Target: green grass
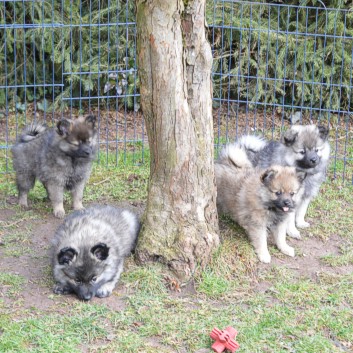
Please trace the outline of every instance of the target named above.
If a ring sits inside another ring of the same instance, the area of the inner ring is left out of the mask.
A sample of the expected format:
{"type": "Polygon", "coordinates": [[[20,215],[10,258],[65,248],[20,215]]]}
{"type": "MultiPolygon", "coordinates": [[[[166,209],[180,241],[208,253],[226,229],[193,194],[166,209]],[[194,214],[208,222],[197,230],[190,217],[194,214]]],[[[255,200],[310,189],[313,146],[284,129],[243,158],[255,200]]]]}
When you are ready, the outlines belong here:
{"type": "Polygon", "coordinates": [[[340,254],[338,255],[327,255],[322,257],[322,260],[326,263],[332,266],[346,266],[352,264],[353,264],[353,247],[351,243],[346,244],[348,243],[343,242],[343,244],[340,248],[340,254]]]}
{"type": "Polygon", "coordinates": [[[88,310],[81,305],[76,305],[71,308],[74,314],[68,315],[53,314],[49,316],[35,317],[35,316],[14,321],[6,315],[0,317],[0,326],[2,330],[2,338],[0,341],[0,352],[60,352],[64,351],[69,352],[79,352],[78,345],[82,342],[89,344],[108,335],[103,320],[102,310],[88,310]]]}
{"type": "Polygon", "coordinates": [[[6,273],[0,273],[0,286],[4,289],[6,289],[6,293],[8,294],[12,294],[16,293],[20,291],[21,287],[25,282],[25,279],[21,276],[16,274],[6,273]]]}
{"type": "Polygon", "coordinates": [[[353,217],[351,216],[353,213],[353,185],[348,185],[342,186],[341,181],[332,181],[323,184],[321,188],[320,193],[316,199],[309,205],[308,216],[313,219],[314,228],[310,229],[310,233],[325,239],[333,235],[338,235],[351,240],[353,225],[353,217]]]}
{"type": "Polygon", "coordinates": [[[166,294],[166,287],[164,283],[162,269],[157,265],[146,267],[137,267],[131,270],[127,273],[122,275],[122,280],[125,284],[127,288],[133,288],[136,293],[141,293],[141,295],[154,296],[162,296],[166,294]]]}
{"type": "MultiPolygon", "coordinates": [[[[299,254],[306,239],[315,240],[322,249],[332,239],[336,239],[338,250],[315,259],[321,263],[317,271],[303,271],[297,267],[304,255],[297,255],[296,262],[291,262],[271,245],[270,251],[275,261],[269,265],[259,264],[243,230],[226,217],[221,219],[221,245],[215,252],[208,266],[190,283],[178,290],[171,290],[171,281],[177,281],[169,271],[158,264],[140,267],[130,258],[127,262],[120,283],[111,298],[82,303],[72,296],[58,296],[51,293],[52,281],[47,252],[48,245],[42,245],[46,254],[36,252],[38,245],[31,241],[39,223],[51,222],[51,211],[40,183],[31,193],[32,210],[24,212],[14,205],[5,204],[5,199],[17,195],[12,175],[0,175],[0,191],[5,197],[0,203],[0,211],[6,208],[12,215],[0,223],[0,255],[6,266],[0,260],[0,352],[65,352],[134,353],[195,352],[201,349],[209,349],[212,343],[209,334],[214,327],[223,328],[230,325],[238,330],[237,340],[243,353],[286,353],[290,352],[321,353],[349,352],[353,350],[353,330],[352,326],[353,308],[353,250],[353,188],[337,182],[325,182],[318,198],[311,204],[308,216],[313,226],[303,232],[304,240],[294,242],[299,254]],[[25,263],[41,266],[42,278],[25,278],[16,272],[19,257],[25,263]],[[27,305],[23,291],[28,289],[29,284],[36,285],[37,290],[34,294],[49,304],[45,306],[27,305]],[[119,311],[111,303],[121,303],[119,311]]],[[[125,167],[104,167],[104,163],[96,163],[85,193],[85,202],[92,203],[145,202],[149,169],[147,161],[140,166],[133,166],[130,159],[125,167]]]]}

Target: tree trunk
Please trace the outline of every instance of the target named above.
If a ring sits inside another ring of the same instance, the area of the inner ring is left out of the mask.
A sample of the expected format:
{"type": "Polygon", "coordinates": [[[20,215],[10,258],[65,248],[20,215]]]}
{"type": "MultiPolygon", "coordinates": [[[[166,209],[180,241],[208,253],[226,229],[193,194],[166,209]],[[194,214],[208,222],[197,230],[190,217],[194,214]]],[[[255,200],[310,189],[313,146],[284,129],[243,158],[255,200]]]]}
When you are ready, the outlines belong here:
{"type": "Polygon", "coordinates": [[[170,268],[183,280],[189,279],[198,267],[202,267],[208,262],[213,251],[219,244],[214,171],[214,161],[211,70],[212,58],[210,46],[205,37],[205,0],[182,1],[178,0],[137,0],[137,45],[141,100],[148,136],[151,154],[150,177],[147,204],[136,253],[139,262],[160,261],[170,268]]]}

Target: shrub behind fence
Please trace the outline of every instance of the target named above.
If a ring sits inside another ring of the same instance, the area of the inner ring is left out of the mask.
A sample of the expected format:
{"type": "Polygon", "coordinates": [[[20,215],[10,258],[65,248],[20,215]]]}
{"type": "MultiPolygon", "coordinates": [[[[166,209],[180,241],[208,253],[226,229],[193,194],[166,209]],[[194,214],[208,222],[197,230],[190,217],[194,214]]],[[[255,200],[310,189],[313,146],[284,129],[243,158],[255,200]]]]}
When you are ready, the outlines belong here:
{"type": "MultiPolygon", "coordinates": [[[[0,2],[0,172],[12,170],[9,150],[21,128],[27,123],[36,119],[47,121],[50,126],[63,115],[75,116],[92,112],[99,116],[100,155],[99,161],[107,166],[142,162],[148,150],[139,100],[139,84],[136,63],[136,39],[134,9],[134,1],[102,0],[61,1],[25,0],[0,2]]],[[[306,124],[312,122],[330,125],[333,150],[331,176],[353,181],[352,100],[353,13],[335,3],[336,8],[327,8],[318,0],[316,6],[301,6],[255,2],[215,0],[207,2],[207,15],[208,31],[214,57],[213,67],[215,139],[217,147],[245,133],[255,133],[278,139],[283,129],[295,121],[306,124]]]]}

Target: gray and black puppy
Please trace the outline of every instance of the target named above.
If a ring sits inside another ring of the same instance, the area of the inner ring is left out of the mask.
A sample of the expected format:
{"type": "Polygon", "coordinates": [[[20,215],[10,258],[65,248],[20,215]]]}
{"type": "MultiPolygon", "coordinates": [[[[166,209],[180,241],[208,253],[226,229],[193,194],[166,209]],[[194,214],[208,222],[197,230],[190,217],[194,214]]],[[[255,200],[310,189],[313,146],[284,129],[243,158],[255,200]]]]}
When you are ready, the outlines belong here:
{"type": "Polygon", "coordinates": [[[129,210],[110,206],[94,206],[84,210],[75,212],[66,218],[63,223],[56,231],[52,244],[52,259],[53,273],[56,283],[53,293],[60,294],[76,293],[81,300],[89,300],[95,296],[100,297],[106,297],[111,294],[123,270],[124,259],[131,253],[135,246],[140,226],[138,217],[129,210]]]}
{"type": "Polygon", "coordinates": [[[295,238],[300,238],[300,233],[296,227],[303,228],[310,226],[304,219],[310,202],[317,194],[326,176],[326,169],[329,161],[330,153],[330,146],[328,141],[329,129],[323,126],[309,125],[293,125],[290,129],[285,132],[281,142],[271,141],[267,141],[259,137],[253,136],[244,136],[233,145],[240,148],[245,151],[251,165],[261,168],[267,168],[273,165],[291,166],[300,171],[304,171],[307,176],[304,181],[304,192],[301,199],[298,203],[294,214],[293,212],[288,221],[287,234],[295,238]]]}
{"type": "Polygon", "coordinates": [[[288,217],[294,210],[304,191],[302,184],[306,176],[305,172],[297,172],[294,167],[274,166],[264,169],[254,168],[249,161],[245,152],[241,149],[232,145],[228,145],[222,150],[219,158],[215,165],[215,172],[217,188],[217,208],[219,213],[228,215],[241,226],[245,229],[258,257],[261,262],[268,263],[272,260],[267,247],[267,237],[270,232],[279,250],[290,257],[295,255],[294,249],[286,243],[286,229],[288,217]]]}
{"type": "Polygon", "coordinates": [[[63,203],[64,189],[70,190],[72,196],[74,209],[78,210],[83,208],[82,202],[84,186],[90,175],[92,165],[97,149],[97,132],[95,127],[96,117],[91,115],[86,117],[81,117],[75,120],[63,119],[58,122],[55,128],[49,128],[40,124],[34,124],[26,128],[12,149],[14,168],[16,172],[16,181],[19,194],[19,204],[24,207],[28,207],[27,198],[29,190],[33,188],[36,179],[40,180],[43,184],[51,201],[54,215],[59,218],[63,218],[65,214],[63,203]]]}

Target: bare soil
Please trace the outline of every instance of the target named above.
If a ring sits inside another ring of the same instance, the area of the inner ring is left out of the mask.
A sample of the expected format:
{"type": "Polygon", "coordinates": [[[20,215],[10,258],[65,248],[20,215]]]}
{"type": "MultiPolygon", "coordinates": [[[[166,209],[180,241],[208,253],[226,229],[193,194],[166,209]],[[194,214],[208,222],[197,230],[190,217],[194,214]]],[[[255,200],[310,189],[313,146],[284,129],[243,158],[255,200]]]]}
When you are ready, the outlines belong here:
{"type": "MultiPolygon", "coordinates": [[[[28,250],[21,252],[15,256],[6,255],[6,251],[10,246],[0,242],[0,271],[22,276],[26,281],[16,299],[6,295],[7,287],[0,288],[0,295],[4,300],[6,306],[16,306],[20,296],[22,309],[33,309],[43,311],[57,311],[59,306],[63,312],[71,309],[65,307],[65,303],[78,299],[74,295],[62,296],[53,296],[52,291],[53,282],[51,276],[49,252],[51,239],[56,229],[61,222],[48,212],[40,212],[40,219],[32,219],[28,217],[19,218],[18,209],[13,207],[14,198],[7,198],[9,208],[0,209],[0,224],[3,230],[0,237],[8,238],[14,230],[30,229],[30,236],[24,239],[22,244],[14,243],[12,247],[23,246],[28,250]]],[[[330,267],[319,259],[325,255],[339,254],[343,239],[333,234],[325,242],[315,237],[304,236],[302,240],[289,239],[288,242],[293,245],[299,252],[295,258],[273,255],[271,265],[258,264],[256,271],[258,275],[267,270],[271,266],[282,266],[292,270],[296,276],[308,278],[317,281],[320,273],[345,274],[353,271],[353,266],[330,267]]],[[[104,299],[94,298],[92,302],[99,302],[103,300],[106,306],[115,310],[122,310],[125,306],[125,299],[129,291],[121,282],[114,291],[112,296],[104,299]]],[[[186,287],[180,288],[175,284],[171,278],[167,278],[166,283],[173,296],[188,296],[196,293],[193,284],[189,283],[186,287]]],[[[144,212],[144,203],[126,203],[116,203],[115,206],[126,207],[140,215],[144,212]]],[[[254,276],[254,292],[264,292],[270,287],[271,283],[257,280],[262,276],[254,276]]],[[[131,257],[127,262],[127,268],[134,263],[131,257]]],[[[224,225],[220,224],[223,229],[224,225]]]]}
{"type": "MultiPolygon", "coordinates": [[[[0,242],[0,271],[21,276],[26,279],[20,294],[22,309],[35,309],[43,311],[50,311],[55,307],[56,312],[59,304],[63,304],[67,301],[77,300],[77,297],[73,295],[61,296],[53,296],[52,289],[54,283],[51,277],[50,243],[56,229],[62,221],[56,218],[51,214],[40,214],[40,219],[20,221],[14,221],[14,217],[18,218],[18,211],[12,208],[8,209],[0,209],[0,224],[5,231],[0,235],[0,239],[9,235],[6,228],[11,232],[14,226],[20,230],[23,226],[27,229],[34,229],[23,245],[29,250],[18,256],[7,256],[5,247],[3,242],[0,242]]],[[[115,290],[112,296],[104,299],[106,306],[114,310],[122,310],[125,306],[125,302],[124,298],[129,290],[120,284],[115,290]]],[[[144,206],[136,202],[132,204],[124,203],[115,204],[115,206],[128,208],[139,215],[143,212],[144,206]]],[[[8,289],[5,285],[2,289],[0,286],[0,298],[4,298],[5,304],[10,304],[11,307],[18,299],[18,295],[14,301],[10,296],[5,295],[8,289]]],[[[10,208],[14,202],[13,198],[8,198],[10,208]]],[[[98,302],[103,299],[93,298],[93,302],[98,302]]],[[[65,311],[65,305],[61,305],[63,312],[65,311]]],[[[14,247],[18,245],[14,243],[14,247]]]]}
{"type": "MultiPolygon", "coordinates": [[[[260,134],[269,139],[279,139],[283,128],[287,129],[290,125],[289,112],[283,113],[271,108],[265,110],[256,108],[248,109],[245,105],[229,104],[225,104],[213,109],[213,123],[215,143],[221,147],[226,141],[233,141],[238,137],[244,134],[260,134]]],[[[148,140],[145,123],[141,110],[136,112],[120,109],[120,111],[105,109],[92,108],[88,113],[96,115],[98,119],[99,143],[101,151],[106,152],[136,150],[138,143],[148,146],[148,140]]],[[[331,130],[330,139],[332,149],[331,153],[334,164],[334,178],[340,178],[351,179],[353,172],[353,161],[350,155],[352,149],[353,119],[348,119],[343,115],[331,114],[329,126],[331,130]],[[344,162],[343,172],[336,172],[337,167],[344,162]]],[[[74,118],[82,115],[76,108],[63,113],[58,112],[46,113],[34,110],[33,105],[29,105],[26,114],[9,113],[5,119],[0,119],[0,145],[6,148],[0,151],[0,166],[3,158],[8,158],[9,153],[7,148],[15,143],[16,137],[21,131],[25,124],[29,124],[33,121],[44,122],[51,126],[64,116],[74,118]]],[[[318,124],[318,118],[313,116],[308,112],[302,112],[300,124],[318,124]]],[[[321,120],[321,124],[327,124],[327,120],[321,120]]]]}
{"type": "MultiPolygon", "coordinates": [[[[237,137],[242,135],[256,132],[261,133],[270,138],[276,138],[279,131],[290,126],[290,122],[289,113],[283,113],[271,108],[265,110],[256,108],[248,109],[245,105],[229,104],[225,104],[213,109],[213,118],[214,136],[233,140],[237,137]]],[[[92,108],[88,113],[98,116],[99,139],[101,144],[108,144],[110,148],[115,148],[115,144],[140,141],[148,142],[145,124],[141,110],[136,112],[120,109],[120,111],[105,109],[92,108]]],[[[39,111],[34,111],[33,105],[29,105],[25,114],[9,113],[5,119],[0,119],[0,141],[5,141],[11,144],[15,142],[16,136],[16,132],[19,132],[25,124],[29,124],[34,121],[44,122],[50,126],[62,118],[63,116],[73,118],[83,115],[76,108],[63,113],[59,112],[46,113],[39,111]]],[[[336,115],[332,115],[330,119],[330,129],[334,131],[335,142],[339,145],[349,142],[349,136],[353,131],[353,123],[352,119],[347,120],[344,116],[336,115]]],[[[318,119],[307,112],[302,113],[300,124],[314,124],[318,122],[318,119]]],[[[322,124],[326,124],[326,120],[321,120],[322,124]]]]}

